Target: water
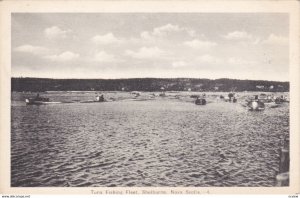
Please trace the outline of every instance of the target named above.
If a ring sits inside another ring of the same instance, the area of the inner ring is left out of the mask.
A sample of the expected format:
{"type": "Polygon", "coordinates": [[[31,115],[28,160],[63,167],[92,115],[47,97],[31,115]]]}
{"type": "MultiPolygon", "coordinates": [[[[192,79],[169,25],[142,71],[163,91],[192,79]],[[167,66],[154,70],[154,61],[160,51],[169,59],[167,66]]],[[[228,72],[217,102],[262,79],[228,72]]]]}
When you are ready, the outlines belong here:
{"type": "MultiPolygon", "coordinates": [[[[175,187],[202,186],[275,186],[275,177],[279,168],[279,149],[282,145],[283,138],[289,134],[289,115],[288,102],[277,108],[269,108],[261,112],[249,112],[239,104],[225,103],[213,97],[208,96],[209,103],[205,106],[194,105],[187,96],[177,93],[177,100],[170,96],[151,100],[136,101],[128,100],[119,100],[103,103],[80,103],[41,105],[25,105],[22,101],[26,94],[14,93],[11,109],[11,183],[12,187],[29,186],[96,186],[116,186],[120,187],[127,186],[155,187],[162,186],[175,187]]],[[[95,93],[49,93],[50,99],[55,100],[72,98],[89,99],[95,93]]],[[[106,96],[122,99],[132,97],[129,93],[107,93],[106,96]]],[[[142,93],[148,97],[149,93],[142,93]]]]}

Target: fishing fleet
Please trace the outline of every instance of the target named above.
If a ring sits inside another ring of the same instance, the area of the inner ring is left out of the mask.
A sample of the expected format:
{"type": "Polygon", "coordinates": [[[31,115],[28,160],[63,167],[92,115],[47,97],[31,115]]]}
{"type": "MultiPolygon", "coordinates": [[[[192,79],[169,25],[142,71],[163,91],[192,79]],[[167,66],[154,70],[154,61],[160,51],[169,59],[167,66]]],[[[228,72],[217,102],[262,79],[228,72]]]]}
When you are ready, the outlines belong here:
{"type": "MultiPolygon", "coordinates": [[[[237,94],[233,88],[226,96],[220,94],[218,97],[220,101],[232,103],[238,103],[238,98],[240,98],[239,104],[246,108],[247,110],[252,111],[260,111],[265,110],[266,107],[273,108],[279,107],[283,103],[288,103],[289,99],[282,95],[279,97],[272,94],[268,94],[262,93],[258,95],[250,95],[246,97],[243,101],[237,94]]],[[[98,103],[112,101],[105,99],[103,94],[97,94],[93,100],[73,101],[66,102],[58,101],[50,101],[50,99],[46,97],[43,97],[38,94],[34,97],[24,99],[27,105],[45,105],[49,104],[72,103],[98,103]]],[[[204,93],[201,95],[190,95],[190,98],[194,99],[194,104],[199,105],[206,105],[211,102],[207,102],[206,94],[204,93]]],[[[155,93],[150,94],[152,99],[154,97],[159,97],[163,98],[167,96],[165,91],[159,94],[153,94],[155,93]]],[[[141,92],[134,91],[130,93],[135,97],[135,99],[141,96],[141,92]]],[[[175,96],[176,99],[179,99],[179,96],[175,96]]]]}

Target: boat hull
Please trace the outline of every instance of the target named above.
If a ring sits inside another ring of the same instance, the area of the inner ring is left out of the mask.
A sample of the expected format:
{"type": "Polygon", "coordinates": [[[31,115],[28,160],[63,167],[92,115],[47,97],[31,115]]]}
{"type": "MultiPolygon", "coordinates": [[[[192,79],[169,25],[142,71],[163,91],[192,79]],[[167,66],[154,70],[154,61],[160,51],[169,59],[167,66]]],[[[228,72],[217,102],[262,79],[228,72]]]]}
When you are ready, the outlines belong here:
{"type": "Polygon", "coordinates": [[[51,102],[48,100],[37,100],[29,98],[28,98],[26,99],[25,100],[26,104],[29,105],[41,105],[54,104],[58,104],[62,102],[51,102]]]}
{"type": "Polygon", "coordinates": [[[204,99],[197,99],[195,102],[196,105],[206,105],[206,100],[204,99]]]}
{"type": "Polygon", "coordinates": [[[248,101],[247,107],[249,111],[261,111],[265,109],[265,104],[263,102],[259,101],[250,101],[249,103],[248,101]]]}

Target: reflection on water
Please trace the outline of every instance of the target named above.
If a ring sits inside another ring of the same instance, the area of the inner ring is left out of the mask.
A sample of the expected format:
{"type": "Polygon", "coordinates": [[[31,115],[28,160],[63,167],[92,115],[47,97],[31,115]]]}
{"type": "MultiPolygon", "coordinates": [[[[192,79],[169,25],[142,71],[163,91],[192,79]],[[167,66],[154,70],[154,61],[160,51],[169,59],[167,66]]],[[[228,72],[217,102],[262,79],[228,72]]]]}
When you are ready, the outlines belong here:
{"type": "Polygon", "coordinates": [[[21,102],[13,102],[11,109],[12,117],[11,130],[11,186],[121,186],[212,186],[273,186],[275,176],[279,167],[279,151],[284,135],[289,134],[289,118],[288,103],[279,108],[269,109],[262,112],[248,112],[238,104],[219,102],[214,102],[204,106],[197,106],[192,103],[175,100],[164,99],[147,101],[120,101],[101,103],[82,104],[78,103],[34,106],[26,106],[21,102]]]}

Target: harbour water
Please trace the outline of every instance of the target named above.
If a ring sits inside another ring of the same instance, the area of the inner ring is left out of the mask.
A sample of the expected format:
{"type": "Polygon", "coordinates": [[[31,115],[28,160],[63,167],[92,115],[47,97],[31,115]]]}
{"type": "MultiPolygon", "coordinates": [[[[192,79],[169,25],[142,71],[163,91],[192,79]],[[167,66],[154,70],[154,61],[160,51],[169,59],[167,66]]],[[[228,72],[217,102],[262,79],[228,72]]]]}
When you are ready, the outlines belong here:
{"type": "MultiPolygon", "coordinates": [[[[235,186],[275,186],[275,177],[279,168],[279,150],[283,143],[283,138],[289,134],[289,103],[284,103],[277,108],[266,108],[263,112],[247,111],[241,104],[224,102],[208,94],[208,104],[204,106],[195,105],[189,97],[178,93],[165,97],[152,97],[151,93],[141,93],[150,97],[139,101],[129,98],[129,92],[125,97],[123,93],[108,93],[104,94],[111,101],[102,103],[74,103],[43,105],[25,105],[24,101],[25,93],[12,93],[11,118],[11,183],[13,187],[37,186],[42,187],[69,186],[110,187],[114,186],[159,187],[165,186],[176,187],[235,186]]],[[[53,101],[90,99],[94,93],[74,93],[61,92],[43,94],[53,101]]]]}

